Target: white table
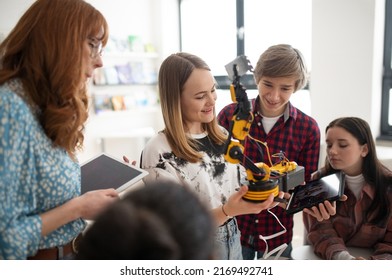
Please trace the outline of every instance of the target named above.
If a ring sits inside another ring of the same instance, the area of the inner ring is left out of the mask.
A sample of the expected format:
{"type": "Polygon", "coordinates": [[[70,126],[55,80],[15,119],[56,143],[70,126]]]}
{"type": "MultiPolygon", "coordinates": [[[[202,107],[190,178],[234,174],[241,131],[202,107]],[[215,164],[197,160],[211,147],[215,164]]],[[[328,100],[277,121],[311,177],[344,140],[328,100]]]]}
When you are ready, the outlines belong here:
{"type": "MultiPolygon", "coordinates": [[[[292,249],[291,255],[292,259],[297,260],[321,260],[313,251],[313,246],[309,245],[306,245],[298,247],[292,249]]],[[[356,257],[362,256],[361,257],[367,258],[372,254],[372,250],[365,248],[353,247],[349,247],[347,248],[351,255],[352,255],[356,257]]]]}

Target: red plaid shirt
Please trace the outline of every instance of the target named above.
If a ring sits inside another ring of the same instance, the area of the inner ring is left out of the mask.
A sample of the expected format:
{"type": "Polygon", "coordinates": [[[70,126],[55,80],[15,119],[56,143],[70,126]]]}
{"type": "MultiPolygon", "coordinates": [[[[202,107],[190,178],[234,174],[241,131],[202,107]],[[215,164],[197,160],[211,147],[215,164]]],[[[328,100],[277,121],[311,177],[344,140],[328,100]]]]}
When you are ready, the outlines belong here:
{"type": "MultiPolygon", "coordinates": [[[[299,165],[305,167],[305,180],[308,181],[312,172],[317,171],[320,148],[320,131],[317,122],[312,118],[288,103],[288,107],[282,117],[280,117],[269,133],[265,133],[262,123],[262,117],[259,113],[259,97],[256,99],[251,100],[253,106],[254,120],[251,126],[249,135],[256,139],[267,143],[269,149],[270,155],[283,151],[285,155],[290,161],[294,161],[299,165]]],[[[265,251],[265,242],[259,238],[259,235],[268,236],[276,233],[282,231],[282,228],[273,216],[265,210],[258,214],[253,214],[237,216],[238,225],[241,231],[241,241],[243,246],[252,248],[256,251],[265,251]]],[[[287,232],[272,239],[268,240],[269,251],[284,243],[291,243],[293,232],[293,216],[287,214],[283,208],[279,207],[274,207],[271,211],[276,215],[287,230],[287,232]]],[[[254,162],[263,162],[270,166],[267,152],[264,146],[260,144],[263,154],[260,153],[260,148],[255,145],[254,141],[247,140],[244,146],[245,154],[254,162]]],[[[218,115],[218,123],[229,130],[229,124],[236,107],[237,103],[232,103],[223,108],[218,115]]],[[[271,158],[273,164],[279,159],[271,158]]]]}

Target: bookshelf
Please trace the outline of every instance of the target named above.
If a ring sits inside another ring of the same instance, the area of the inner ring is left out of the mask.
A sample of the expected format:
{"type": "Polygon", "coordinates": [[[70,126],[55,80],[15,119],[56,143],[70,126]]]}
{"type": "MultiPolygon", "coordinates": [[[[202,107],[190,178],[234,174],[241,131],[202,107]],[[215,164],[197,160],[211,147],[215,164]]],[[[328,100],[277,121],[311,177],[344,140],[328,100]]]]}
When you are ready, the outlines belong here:
{"type": "Polygon", "coordinates": [[[154,52],[111,51],[105,54],[103,67],[95,70],[93,81],[93,85],[91,89],[91,95],[95,113],[99,114],[103,111],[114,111],[131,110],[146,107],[153,107],[158,106],[157,84],[158,54],[154,52]]]}
{"type": "Polygon", "coordinates": [[[153,50],[140,51],[118,50],[112,48],[104,52],[103,61],[103,67],[95,70],[89,89],[90,105],[90,116],[86,126],[85,149],[87,149],[83,154],[82,161],[100,152],[105,152],[120,158],[125,154],[131,159],[139,161],[140,154],[147,140],[164,127],[160,109],[157,82],[157,74],[159,66],[159,54],[153,50]]]}

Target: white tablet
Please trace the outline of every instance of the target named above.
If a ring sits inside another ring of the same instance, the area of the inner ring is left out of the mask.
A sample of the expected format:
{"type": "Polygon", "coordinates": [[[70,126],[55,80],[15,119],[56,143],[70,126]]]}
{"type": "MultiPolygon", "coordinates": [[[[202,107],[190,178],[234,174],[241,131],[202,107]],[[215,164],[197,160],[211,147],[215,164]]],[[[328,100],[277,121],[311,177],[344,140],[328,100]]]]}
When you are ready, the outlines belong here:
{"type": "Polygon", "coordinates": [[[103,153],[89,160],[81,165],[81,194],[94,190],[112,188],[116,189],[118,193],[122,192],[140,180],[148,174],[148,172],[135,166],[126,163],[122,160],[117,159],[109,155],[103,153]]]}

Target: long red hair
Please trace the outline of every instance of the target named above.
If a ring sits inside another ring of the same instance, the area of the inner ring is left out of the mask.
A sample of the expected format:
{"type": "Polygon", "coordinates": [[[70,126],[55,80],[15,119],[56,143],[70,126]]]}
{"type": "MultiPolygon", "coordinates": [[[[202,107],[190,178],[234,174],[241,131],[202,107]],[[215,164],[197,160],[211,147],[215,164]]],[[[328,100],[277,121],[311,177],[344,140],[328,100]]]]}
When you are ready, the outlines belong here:
{"type": "Polygon", "coordinates": [[[87,38],[94,37],[103,30],[102,43],[106,45],[108,38],[108,25],[102,14],[91,5],[81,0],[37,0],[24,14],[10,33],[0,45],[0,85],[12,78],[19,78],[22,82],[29,100],[40,109],[39,120],[46,134],[52,141],[54,146],[64,148],[76,160],[75,152],[82,147],[84,138],[83,134],[84,124],[88,116],[88,98],[84,72],[86,67],[83,63],[83,52],[87,38]]]}

